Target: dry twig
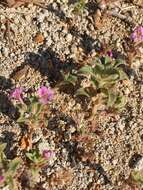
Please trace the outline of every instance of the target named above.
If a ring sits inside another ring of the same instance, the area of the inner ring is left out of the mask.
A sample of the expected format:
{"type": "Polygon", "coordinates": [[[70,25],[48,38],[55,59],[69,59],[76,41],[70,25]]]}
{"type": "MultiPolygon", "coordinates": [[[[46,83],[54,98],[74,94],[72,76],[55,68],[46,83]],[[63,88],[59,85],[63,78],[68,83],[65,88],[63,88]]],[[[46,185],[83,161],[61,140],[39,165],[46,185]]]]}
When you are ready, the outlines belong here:
{"type": "Polygon", "coordinates": [[[133,24],[132,25],[134,24],[133,20],[129,17],[126,16],[115,11],[106,11],[106,14],[110,16],[116,17],[124,21],[129,24],[133,24]]]}

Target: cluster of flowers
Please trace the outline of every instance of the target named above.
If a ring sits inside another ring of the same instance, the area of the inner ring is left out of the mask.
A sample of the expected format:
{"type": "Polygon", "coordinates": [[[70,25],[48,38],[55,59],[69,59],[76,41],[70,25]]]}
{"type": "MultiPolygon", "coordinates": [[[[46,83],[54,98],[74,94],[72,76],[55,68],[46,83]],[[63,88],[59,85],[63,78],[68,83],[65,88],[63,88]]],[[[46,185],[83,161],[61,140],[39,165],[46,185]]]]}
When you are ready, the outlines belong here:
{"type": "Polygon", "coordinates": [[[137,26],[131,35],[131,39],[135,42],[140,42],[138,43],[143,42],[143,26],[138,26],[138,28],[137,26]]]}
{"type": "MultiPolygon", "coordinates": [[[[55,153],[51,150],[43,150],[41,156],[43,159],[48,161],[50,159],[54,157],[55,153]]],[[[0,184],[3,184],[4,183],[6,178],[5,177],[4,175],[0,175],[0,184]]]]}
{"type": "MultiPolygon", "coordinates": [[[[131,35],[131,40],[135,43],[139,43],[143,42],[143,26],[139,26],[135,28],[131,35]]],[[[113,57],[113,53],[112,50],[108,50],[106,53],[108,56],[112,58],[113,57]]]]}
{"type": "MultiPolygon", "coordinates": [[[[39,102],[44,105],[45,105],[50,101],[53,99],[54,94],[53,90],[50,90],[52,89],[45,87],[47,86],[43,86],[39,88],[37,92],[37,95],[39,99],[39,102]]],[[[10,94],[10,99],[14,99],[19,102],[23,104],[24,103],[23,98],[23,89],[19,87],[20,88],[15,88],[10,94]]],[[[54,156],[55,154],[52,150],[44,149],[41,154],[42,158],[45,158],[43,159],[48,160],[54,156]]],[[[5,177],[2,175],[0,175],[0,184],[1,184],[5,181],[5,177]]]]}
{"type": "MultiPolygon", "coordinates": [[[[47,86],[43,86],[39,88],[37,92],[37,94],[39,98],[39,102],[43,104],[46,104],[53,99],[54,93],[51,89],[46,87],[47,86]]],[[[11,100],[12,98],[16,100],[21,102],[22,104],[23,102],[23,97],[22,99],[23,95],[23,89],[19,87],[20,88],[16,88],[11,92],[10,97],[11,100]]]]}

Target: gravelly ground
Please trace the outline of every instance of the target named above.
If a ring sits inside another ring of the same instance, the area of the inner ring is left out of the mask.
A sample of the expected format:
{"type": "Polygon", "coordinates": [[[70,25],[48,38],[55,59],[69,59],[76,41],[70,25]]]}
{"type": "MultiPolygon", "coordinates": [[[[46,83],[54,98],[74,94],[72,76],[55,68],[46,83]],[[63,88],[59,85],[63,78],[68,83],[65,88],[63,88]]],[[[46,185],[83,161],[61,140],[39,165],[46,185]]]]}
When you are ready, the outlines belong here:
{"type": "MultiPolygon", "coordinates": [[[[21,6],[16,9],[0,7],[0,107],[2,111],[0,118],[1,132],[0,139],[7,142],[11,148],[7,150],[9,158],[17,154],[21,154],[18,143],[21,134],[21,130],[18,125],[14,122],[12,114],[14,115],[14,108],[8,104],[7,93],[12,86],[22,86],[26,88],[33,88],[39,84],[47,83],[53,85],[53,82],[59,80],[58,75],[59,70],[68,65],[81,64],[87,55],[93,55],[100,46],[100,43],[104,41],[108,44],[113,45],[122,55],[126,55],[123,46],[126,37],[128,37],[135,26],[143,25],[143,9],[131,3],[126,3],[123,1],[116,1],[108,6],[108,10],[114,10],[123,14],[132,20],[131,24],[127,22],[115,17],[105,15],[101,17],[99,23],[98,16],[104,14],[96,8],[97,4],[93,2],[87,3],[87,10],[81,15],[76,15],[72,12],[73,8],[73,4],[68,5],[60,2],[50,0],[45,2],[45,9],[31,4],[25,7],[21,6]],[[35,36],[40,33],[44,38],[41,43],[35,40],[35,36]],[[9,32],[6,27],[6,19],[9,18],[9,32]]],[[[55,100],[50,104],[49,125],[52,129],[49,135],[45,137],[38,131],[34,141],[37,142],[40,138],[42,142],[48,142],[56,153],[57,158],[46,171],[46,177],[64,167],[73,172],[73,181],[65,187],[52,187],[53,190],[61,189],[76,190],[85,190],[89,189],[98,190],[112,190],[125,189],[124,182],[129,176],[132,166],[131,161],[133,157],[137,158],[143,155],[143,103],[142,99],[143,89],[142,83],[143,77],[143,56],[138,60],[135,59],[131,65],[136,73],[130,76],[130,82],[132,87],[129,94],[129,101],[125,110],[122,114],[115,117],[106,118],[103,116],[100,117],[100,124],[98,129],[102,135],[97,136],[93,147],[94,155],[94,161],[90,162],[77,159],[74,153],[76,149],[82,148],[82,143],[78,145],[71,140],[71,136],[79,126],[89,126],[88,120],[86,120],[86,110],[81,107],[80,103],[77,103],[73,97],[63,92],[60,93],[55,87],[55,100]],[[60,135],[62,130],[63,138],[56,142],[56,138],[60,135]]],[[[49,186],[44,177],[41,178],[43,189],[48,190],[49,186]]]]}

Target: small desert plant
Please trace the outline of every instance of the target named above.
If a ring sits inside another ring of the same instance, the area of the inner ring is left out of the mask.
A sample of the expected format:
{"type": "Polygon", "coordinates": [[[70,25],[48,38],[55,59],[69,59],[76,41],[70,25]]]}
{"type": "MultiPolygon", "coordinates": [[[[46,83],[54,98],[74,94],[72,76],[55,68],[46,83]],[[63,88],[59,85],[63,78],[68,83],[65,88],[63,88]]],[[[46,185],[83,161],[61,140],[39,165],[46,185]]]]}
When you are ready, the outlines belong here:
{"type": "Polygon", "coordinates": [[[8,160],[5,155],[4,152],[4,150],[6,146],[6,144],[1,144],[0,147],[0,173],[1,171],[0,178],[0,186],[7,186],[7,184],[10,190],[15,190],[19,189],[17,187],[17,176],[16,178],[17,174],[17,171],[19,167],[20,163],[21,165],[21,160],[18,158],[16,158],[12,160],[8,160]]]}
{"type": "Polygon", "coordinates": [[[44,86],[43,86],[38,89],[37,94],[32,96],[30,93],[29,97],[25,98],[23,96],[24,93],[22,88],[17,88],[12,91],[9,98],[14,99],[14,103],[18,109],[20,115],[17,121],[19,123],[26,125],[28,128],[29,147],[32,148],[32,136],[34,131],[38,128],[46,125],[47,123],[47,121],[46,114],[48,105],[47,107],[48,102],[52,100],[53,96],[53,92],[51,89],[44,86]]]}
{"type": "MultiPolygon", "coordinates": [[[[86,8],[86,6],[87,0],[78,0],[74,2],[73,5],[73,13],[80,15],[82,15],[86,8]]],[[[59,0],[60,3],[64,4],[68,4],[68,0],[59,0]]]]}
{"type": "Polygon", "coordinates": [[[38,175],[42,168],[46,166],[47,166],[48,163],[50,159],[54,156],[54,152],[50,150],[44,150],[42,153],[42,154],[36,149],[34,150],[30,151],[32,152],[26,153],[26,155],[27,157],[30,162],[30,167],[29,167],[32,174],[32,176],[34,176],[38,175]]]}
{"type": "Polygon", "coordinates": [[[77,14],[82,14],[84,11],[86,7],[86,0],[79,0],[74,4],[74,8],[73,12],[77,14]]]}
{"type": "Polygon", "coordinates": [[[132,170],[131,175],[132,180],[138,184],[143,185],[143,172],[141,171],[133,171],[132,170]]]}
{"type": "Polygon", "coordinates": [[[128,63],[135,71],[139,68],[141,64],[140,65],[140,60],[142,56],[142,52],[143,38],[143,26],[137,26],[133,31],[130,36],[130,37],[126,39],[126,41],[123,45],[126,52],[127,56],[126,58],[128,63]]]}
{"type": "Polygon", "coordinates": [[[136,27],[131,35],[131,38],[132,40],[136,45],[139,44],[143,42],[143,26],[139,26],[137,27],[136,27]]]}
{"type": "Polygon", "coordinates": [[[118,59],[113,59],[108,56],[107,56],[100,58],[96,58],[88,65],[86,65],[82,67],[76,72],[69,73],[64,76],[64,82],[65,84],[70,83],[78,88],[76,91],[76,95],[85,96],[92,99],[95,103],[99,102],[105,104],[108,108],[112,108],[115,110],[120,110],[124,107],[126,103],[126,99],[122,92],[119,89],[119,85],[123,80],[127,80],[128,78],[122,67],[123,63],[124,64],[122,60],[118,59]]]}

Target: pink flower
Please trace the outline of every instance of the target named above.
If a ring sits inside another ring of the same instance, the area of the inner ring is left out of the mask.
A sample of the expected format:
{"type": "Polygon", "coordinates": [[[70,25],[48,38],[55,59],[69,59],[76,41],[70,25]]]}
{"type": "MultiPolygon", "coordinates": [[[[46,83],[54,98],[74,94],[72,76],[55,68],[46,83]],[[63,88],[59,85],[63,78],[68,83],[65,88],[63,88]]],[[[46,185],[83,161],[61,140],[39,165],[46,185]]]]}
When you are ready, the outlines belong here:
{"type": "Polygon", "coordinates": [[[22,94],[23,92],[22,88],[16,88],[11,92],[10,97],[10,98],[14,98],[14,99],[19,101],[22,102],[23,102],[22,98],[22,94]]]}
{"type": "Polygon", "coordinates": [[[138,26],[131,35],[131,39],[135,42],[142,42],[143,40],[143,26],[138,26]]]}
{"type": "Polygon", "coordinates": [[[53,99],[54,93],[51,89],[44,86],[43,86],[39,88],[37,93],[39,97],[39,101],[43,104],[47,104],[49,101],[53,99]]]}
{"type": "Polygon", "coordinates": [[[0,183],[3,183],[4,181],[5,176],[4,178],[4,176],[0,176],[0,183]]]}
{"type": "Polygon", "coordinates": [[[108,50],[110,51],[107,51],[107,55],[112,58],[113,56],[112,50],[108,50]]]}
{"type": "Polygon", "coordinates": [[[53,155],[54,157],[54,152],[50,150],[43,150],[43,152],[42,156],[46,159],[48,159],[52,157],[53,155]]]}

